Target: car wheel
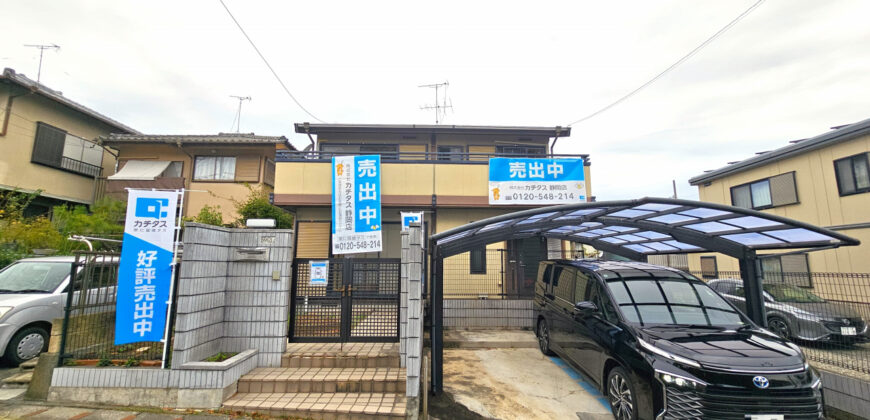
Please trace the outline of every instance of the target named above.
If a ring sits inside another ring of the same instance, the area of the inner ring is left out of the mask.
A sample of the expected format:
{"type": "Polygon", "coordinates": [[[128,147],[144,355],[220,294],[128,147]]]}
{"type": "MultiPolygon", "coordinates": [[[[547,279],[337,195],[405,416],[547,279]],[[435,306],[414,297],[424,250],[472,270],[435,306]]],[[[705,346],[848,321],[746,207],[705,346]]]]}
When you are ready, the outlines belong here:
{"type": "Polygon", "coordinates": [[[36,327],[28,327],[19,331],[12,337],[7,345],[4,358],[8,362],[17,365],[25,361],[36,357],[42,352],[47,351],[49,333],[42,328],[36,327]]]}
{"type": "Polygon", "coordinates": [[[608,376],[606,393],[611,409],[613,415],[616,420],[637,420],[637,408],[634,387],[628,374],[620,367],[616,367],[610,371],[608,376]]]}
{"type": "Polygon", "coordinates": [[[790,339],[791,335],[790,327],[787,322],[783,319],[779,317],[772,317],[768,319],[768,328],[773,332],[781,337],[786,339],[790,339]]]}
{"type": "Polygon", "coordinates": [[[549,328],[546,320],[542,319],[538,323],[536,333],[539,344],[540,349],[543,354],[549,356],[555,354],[551,351],[549,346],[550,342],[549,328]]]}

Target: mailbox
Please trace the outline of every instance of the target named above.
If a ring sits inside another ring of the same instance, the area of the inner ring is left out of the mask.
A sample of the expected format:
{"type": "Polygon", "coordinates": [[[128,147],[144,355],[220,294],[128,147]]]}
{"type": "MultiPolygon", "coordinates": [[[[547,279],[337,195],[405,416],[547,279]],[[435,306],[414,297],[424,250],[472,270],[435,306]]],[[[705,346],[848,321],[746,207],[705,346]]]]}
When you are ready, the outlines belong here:
{"type": "Polygon", "coordinates": [[[266,247],[235,247],[234,252],[233,261],[265,262],[269,260],[270,248],[266,247]]]}

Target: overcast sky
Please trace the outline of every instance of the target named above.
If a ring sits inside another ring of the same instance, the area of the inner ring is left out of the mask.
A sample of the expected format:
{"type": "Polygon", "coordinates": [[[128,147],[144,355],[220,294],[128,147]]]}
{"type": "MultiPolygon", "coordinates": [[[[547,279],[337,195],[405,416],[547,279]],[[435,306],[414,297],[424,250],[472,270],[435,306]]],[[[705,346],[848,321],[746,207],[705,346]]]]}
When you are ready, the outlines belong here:
{"type": "MultiPolygon", "coordinates": [[[[432,102],[433,91],[416,86],[449,80],[453,112],[448,114],[444,124],[564,126],[616,100],[666,68],[757,1],[645,1],[487,2],[467,1],[407,2],[250,1],[224,0],[297,98],[318,118],[329,123],[434,123],[433,113],[418,108],[432,102]]],[[[671,179],[676,179],[680,198],[697,198],[697,191],[686,182],[692,176],[785,144],[790,140],[818,135],[835,126],[870,118],[870,0],[769,0],[682,66],[627,101],[598,116],[572,127],[572,137],[558,141],[557,153],[590,153],[593,163],[593,193],[601,200],[671,195],[671,179]]],[[[148,134],[200,134],[230,131],[237,103],[230,95],[252,96],[242,110],[241,131],[267,135],[286,135],[299,148],[308,142],[293,132],[292,123],[314,120],[290,101],[217,0],[169,1],[67,1],[3,0],[1,20],[5,35],[0,38],[0,64],[36,78],[39,52],[22,44],[56,43],[62,48],[45,54],[41,81],[72,99],[148,134]]]]}

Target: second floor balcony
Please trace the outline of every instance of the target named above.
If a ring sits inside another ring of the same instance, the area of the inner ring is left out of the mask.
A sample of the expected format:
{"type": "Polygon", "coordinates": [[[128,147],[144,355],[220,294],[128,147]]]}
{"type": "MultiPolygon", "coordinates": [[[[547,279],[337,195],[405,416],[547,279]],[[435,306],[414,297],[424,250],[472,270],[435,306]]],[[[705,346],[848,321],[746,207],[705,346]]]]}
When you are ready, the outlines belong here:
{"type": "Polygon", "coordinates": [[[547,153],[542,149],[515,150],[496,152],[468,152],[460,151],[454,150],[443,150],[434,152],[404,151],[399,150],[354,152],[344,151],[300,151],[280,150],[276,151],[276,162],[330,162],[333,157],[355,155],[380,155],[383,163],[416,163],[439,164],[466,164],[487,165],[490,158],[504,157],[509,158],[543,158],[566,159],[583,159],[586,165],[590,163],[588,154],[555,154],[547,153]]]}

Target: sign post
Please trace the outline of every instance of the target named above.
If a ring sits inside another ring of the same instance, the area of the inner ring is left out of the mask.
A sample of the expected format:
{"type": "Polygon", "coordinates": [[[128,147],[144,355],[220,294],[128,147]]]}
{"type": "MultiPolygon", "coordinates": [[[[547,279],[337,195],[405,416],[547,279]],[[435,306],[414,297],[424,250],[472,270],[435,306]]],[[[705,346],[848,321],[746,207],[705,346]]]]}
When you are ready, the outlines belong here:
{"type": "Polygon", "coordinates": [[[382,251],[381,200],[381,174],[380,155],[365,155],[363,156],[338,156],[332,158],[332,250],[333,254],[344,254],[378,252],[382,251]]]}
{"type": "Polygon", "coordinates": [[[114,344],[118,345],[144,341],[163,342],[166,348],[171,299],[175,266],[174,261],[177,243],[177,208],[182,191],[132,190],[128,191],[128,202],[121,256],[117,291],[114,344]]]}
{"type": "Polygon", "coordinates": [[[409,229],[410,223],[421,223],[421,237],[420,242],[425,249],[425,227],[423,227],[424,221],[424,212],[400,212],[401,222],[401,230],[405,231],[409,229]]]}
{"type": "Polygon", "coordinates": [[[585,202],[587,198],[584,171],[583,159],[544,159],[522,158],[491,158],[489,162],[489,205],[541,205],[585,202]]]}

